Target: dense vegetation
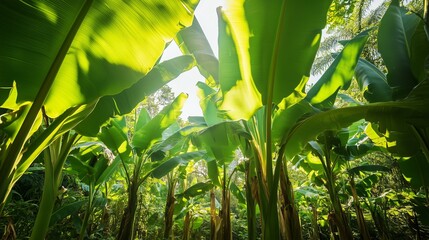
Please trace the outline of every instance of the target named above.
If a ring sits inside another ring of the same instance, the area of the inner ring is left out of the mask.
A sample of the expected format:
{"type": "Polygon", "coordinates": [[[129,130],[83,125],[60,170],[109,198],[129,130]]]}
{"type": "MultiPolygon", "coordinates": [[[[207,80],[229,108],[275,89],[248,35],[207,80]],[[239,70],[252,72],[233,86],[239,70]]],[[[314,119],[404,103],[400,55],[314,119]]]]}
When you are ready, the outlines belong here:
{"type": "Polygon", "coordinates": [[[232,0],[218,10],[218,54],[214,54],[194,13],[199,0],[176,0],[124,1],[114,0],[16,1],[9,0],[0,2],[0,233],[3,239],[345,239],[429,239],[429,35],[428,1],[401,1],[339,0],[232,0]],[[186,93],[175,96],[166,84],[194,66],[207,80],[196,85],[203,115],[180,120],[181,109],[187,98],[186,93]],[[159,60],[168,44],[178,44],[183,54],[167,61],[159,60]]]}

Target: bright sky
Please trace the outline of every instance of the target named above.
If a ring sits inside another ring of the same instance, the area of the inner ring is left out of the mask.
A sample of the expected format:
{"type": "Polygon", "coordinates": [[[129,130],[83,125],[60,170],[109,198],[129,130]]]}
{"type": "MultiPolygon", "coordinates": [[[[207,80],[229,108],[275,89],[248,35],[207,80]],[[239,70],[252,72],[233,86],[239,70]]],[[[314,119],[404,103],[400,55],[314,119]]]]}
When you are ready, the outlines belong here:
{"type": "MultiPolygon", "coordinates": [[[[197,89],[196,84],[199,81],[205,81],[205,78],[201,76],[196,67],[182,74],[176,79],[172,81],[168,84],[172,89],[176,96],[182,92],[187,93],[189,97],[184,106],[181,117],[185,120],[190,116],[201,116],[202,114],[199,103],[199,100],[196,94],[197,89]]],[[[196,10],[195,14],[216,56],[218,51],[217,40],[217,18],[216,9],[222,2],[218,0],[201,0],[196,10]]],[[[165,51],[161,61],[173,58],[182,54],[176,44],[172,42],[165,51]]]]}

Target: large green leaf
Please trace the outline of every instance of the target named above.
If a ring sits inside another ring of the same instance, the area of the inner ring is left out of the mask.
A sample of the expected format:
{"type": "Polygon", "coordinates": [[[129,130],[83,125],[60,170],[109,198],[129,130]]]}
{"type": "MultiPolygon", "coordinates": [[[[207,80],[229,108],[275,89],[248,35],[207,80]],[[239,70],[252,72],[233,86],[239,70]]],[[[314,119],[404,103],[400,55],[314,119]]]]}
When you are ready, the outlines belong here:
{"type": "Polygon", "coordinates": [[[50,221],[49,226],[51,226],[55,224],[57,222],[65,218],[66,217],[75,213],[88,201],[86,200],[79,200],[81,201],[76,201],[66,204],[62,206],[58,209],[53,212],[50,218],[50,221]]]}
{"type": "Polygon", "coordinates": [[[321,133],[326,130],[335,130],[344,128],[361,119],[366,119],[367,121],[374,122],[380,125],[379,129],[385,134],[390,134],[401,142],[396,145],[404,153],[411,154],[418,145],[413,138],[409,139],[410,125],[421,127],[428,127],[429,110],[427,106],[429,99],[426,92],[429,91],[429,81],[425,81],[415,88],[407,98],[402,101],[379,103],[335,109],[314,114],[296,124],[288,135],[283,139],[283,143],[286,144],[286,149],[285,154],[288,158],[292,158],[301,151],[308,141],[315,139],[321,133]],[[411,145],[417,145],[410,151],[406,149],[411,146],[406,142],[411,142],[411,145]],[[401,126],[407,127],[403,133],[404,129],[401,126]],[[403,138],[405,136],[409,137],[403,138]]]}
{"type": "MultiPolygon", "coordinates": [[[[56,117],[71,106],[90,102],[101,96],[116,94],[132,85],[152,68],[164,49],[165,41],[173,38],[178,31],[184,26],[191,25],[193,9],[197,1],[163,1],[153,0],[144,2],[138,1],[130,1],[126,2],[115,0],[101,1],[95,0],[77,33],[69,51],[59,71],[45,104],[46,113],[52,117],[56,117]]],[[[56,55],[77,15],[85,1],[81,0],[69,0],[60,2],[32,1],[2,1],[0,8],[0,21],[3,23],[0,28],[1,43],[0,58],[1,73],[0,82],[3,87],[11,87],[14,80],[19,91],[17,102],[33,101],[41,84],[53,62],[56,55]]],[[[4,102],[6,94],[1,94],[1,103],[4,102]]]]}
{"type": "Polygon", "coordinates": [[[217,124],[225,120],[220,116],[220,112],[217,106],[218,97],[218,93],[212,88],[206,84],[202,82],[197,82],[198,91],[197,93],[200,100],[200,106],[203,113],[204,118],[207,125],[210,126],[217,124]]]}
{"type": "Polygon", "coordinates": [[[427,70],[427,58],[429,55],[429,42],[424,26],[424,21],[420,21],[420,23],[418,26],[411,39],[410,54],[410,62],[412,71],[415,77],[420,81],[422,81],[426,79],[428,75],[427,70]]]}
{"type": "Polygon", "coordinates": [[[290,105],[286,102],[280,105],[280,109],[276,112],[273,121],[272,130],[273,128],[272,134],[273,142],[277,143],[281,141],[284,136],[286,136],[291,129],[304,115],[304,114],[313,112],[314,108],[306,101],[301,101],[290,105]]]}
{"type": "Polygon", "coordinates": [[[359,57],[369,36],[368,31],[364,31],[348,42],[344,48],[334,61],[312,88],[311,88],[307,94],[306,100],[310,102],[312,105],[328,108],[334,106],[335,96],[339,89],[347,89],[354,75],[354,70],[359,59],[359,57]]]}
{"type": "Polygon", "coordinates": [[[249,138],[242,125],[238,122],[227,121],[209,127],[200,132],[198,138],[202,142],[202,146],[206,149],[209,155],[214,157],[221,164],[219,165],[227,164],[232,161],[235,155],[234,152],[238,147],[240,143],[240,137],[249,138]]]}
{"type": "Polygon", "coordinates": [[[349,173],[352,174],[358,174],[361,172],[376,172],[380,171],[385,172],[389,172],[390,170],[389,168],[381,165],[371,165],[367,164],[369,165],[362,165],[354,167],[348,170],[349,173]]]}
{"type": "Polygon", "coordinates": [[[30,166],[40,153],[54,141],[64,134],[66,132],[71,130],[75,126],[86,116],[94,109],[95,103],[92,104],[72,107],[73,108],[68,109],[56,119],[39,135],[34,138],[34,140],[29,143],[23,154],[22,158],[19,163],[15,172],[14,181],[17,181],[25,172],[30,166]]]}
{"type": "Polygon", "coordinates": [[[412,73],[410,62],[410,50],[411,38],[420,21],[419,17],[414,14],[407,14],[405,9],[399,7],[399,0],[393,0],[382,19],[380,23],[378,34],[378,48],[381,55],[388,70],[387,80],[393,91],[393,95],[394,99],[400,99],[405,97],[418,82],[412,73]]]}
{"type": "Polygon", "coordinates": [[[198,160],[207,153],[203,152],[205,151],[199,151],[195,152],[190,152],[178,155],[163,162],[154,168],[152,172],[152,177],[159,178],[161,178],[167,174],[180,164],[185,165],[189,163],[189,161],[190,161],[194,159],[198,160]]]}
{"type": "Polygon", "coordinates": [[[118,117],[110,120],[109,124],[103,127],[97,137],[113,152],[119,155],[122,161],[125,162],[129,161],[132,153],[132,149],[128,141],[128,130],[126,126],[126,121],[125,117],[118,117]]]}
{"type": "Polygon", "coordinates": [[[420,153],[417,155],[410,158],[402,158],[398,161],[401,171],[406,179],[411,185],[415,189],[420,189],[421,187],[425,187],[429,186],[429,176],[426,171],[429,167],[427,160],[424,155],[420,153]]]}
{"type": "Polygon", "coordinates": [[[154,143],[162,137],[162,132],[175,122],[180,115],[183,105],[187,98],[187,94],[181,93],[171,104],[166,106],[165,108],[146,124],[139,129],[135,129],[135,133],[132,140],[132,145],[140,151],[144,151],[149,149],[154,143]]]}
{"type": "Polygon", "coordinates": [[[182,193],[176,194],[177,198],[184,198],[189,199],[193,197],[195,197],[199,195],[204,194],[213,188],[213,184],[209,182],[199,182],[192,186],[187,189],[182,193]]]}
{"type": "Polygon", "coordinates": [[[188,70],[194,66],[194,60],[192,56],[188,55],[183,55],[158,64],[145,76],[132,86],[119,93],[112,96],[104,96],[98,101],[97,105],[92,113],[78,125],[76,130],[83,135],[94,136],[98,133],[100,126],[108,120],[108,119],[117,115],[123,115],[129,113],[142,101],[149,95],[153,93],[170,81],[174,79],[182,73],[188,70]]]}
{"type": "Polygon", "coordinates": [[[208,41],[196,17],[191,26],[180,31],[177,35],[177,41],[179,46],[185,54],[189,53],[193,54],[197,62],[200,73],[207,79],[213,78],[213,79],[217,84],[219,80],[218,76],[219,72],[219,62],[214,54],[208,41]]]}
{"type": "Polygon", "coordinates": [[[187,141],[191,138],[192,134],[202,130],[207,126],[205,125],[190,125],[182,128],[174,133],[164,140],[158,144],[157,144],[150,149],[152,155],[152,153],[161,152],[166,152],[176,148],[179,144],[179,149],[183,150],[183,147],[187,141]]]}
{"type": "MultiPolygon", "coordinates": [[[[271,91],[273,91],[272,98],[273,102],[278,103],[285,97],[292,93],[295,88],[303,79],[309,77],[312,64],[321,39],[321,31],[326,23],[326,14],[330,4],[330,0],[313,1],[305,0],[286,1],[276,0],[268,2],[260,0],[249,0],[245,1],[230,1],[225,13],[229,22],[229,31],[232,36],[236,46],[239,60],[242,70],[243,79],[252,77],[262,97],[263,104],[272,104],[267,102],[271,91]]],[[[248,94],[239,96],[255,96],[248,94]]]]}
{"type": "Polygon", "coordinates": [[[339,54],[331,65],[318,81],[310,90],[306,97],[303,91],[302,85],[306,82],[301,82],[291,95],[283,99],[281,103],[278,105],[279,109],[274,115],[273,124],[273,131],[272,136],[274,142],[279,142],[285,136],[287,136],[288,132],[293,126],[304,114],[314,112],[314,110],[310,103],[319,107],[324,107],[329,108],[334,104],[335,98],[339,88],[348,88],[352,79],[355,67],[359,58],[359,56],[368,37],[368,31],[364,31],[348,42],[340,54],[339,54]]]}
{"type": "Polygon", "coordinates": [[[219,30],[219,36],[218,40],[219,48],[219,79],[223,97],[218,109],[225,111],[231,119],[235,120],[240,119],[249,119],[261,105],[261,96],[254,84],[250,70],[250,60],[248,56],[248,39],[240,35],[233,35],[238,31],[244,31],[248,29],[239,29],[240,27],[245,28],[245,26],[237,26],[233,24],[237,22],[233,17],[223,13],[218,8],[219,30]],[[243,99],[244,95],[246,99],[243,99]]]}
{"type": "Polygon", "coordinates": [[[359,87],[363,93],[363,95],[368,102],[382,102],[389,101],[393,100],[392,95],[392,91],[390,87],[387,83],[386,76],[375,66],[371,63],[363,59],[359,59],[355,69],[355,77],[358,83],[359,87]]]}
{"type": "Polygon", "coordinates": [[[107,165],[107,167],[103,168],[99,167],[101,168],[96,172],[100,172],[99,173],[96,178],[95,184],[93,185],[98,186],[104,183],[109,180],[112,175],[117,171],[121,162],[120,159],[121,158],[117,156],[114,160],[107,165]]]}

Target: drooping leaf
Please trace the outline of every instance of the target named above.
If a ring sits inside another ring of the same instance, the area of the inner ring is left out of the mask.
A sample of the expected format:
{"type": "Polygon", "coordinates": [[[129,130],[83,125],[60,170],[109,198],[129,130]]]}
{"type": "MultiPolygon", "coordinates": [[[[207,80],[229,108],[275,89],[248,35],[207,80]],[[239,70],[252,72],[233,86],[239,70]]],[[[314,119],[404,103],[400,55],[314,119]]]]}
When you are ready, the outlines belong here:
{"type": "Polygon", "coordinates": [[[209,155],[214,157],[219,163],[221,165],[230,163],[233,160],[235,151],[238,147],[240,143],[240,137],[243,138],[249,137],[243,128],[243,126],[238,122],[227,121],[212,126],[207,128],[200,132],[198,137],[202,143],[203,146],[207,151],[209,155]]]}
{"type": "MultiPolygon", "coordinates": [[[[424,81],[419,86],[414,89],[406,99],[402,101],[379,103],[335,109],[314,114],[301,121],[295,125],[287,137],[283,141],[286,145],[286,149],[285,154],[288,158],[292,158],[301,151],[307,142],[313,140],[322,132],[328,130],[334,130],[344,128],[361,119],[380,124],[384,133],[388,128],[391,133],[397,134],[397,139],[403,141],[404,143],[413,141],[413,138],[406,140],[400,134],[404,130],[401,126],[409,127],[401,134],[410,134],[409,125],[403,125],[404,122],[421,127],[427,127],[428,123],[424,120],[429,118],[429,109],[426,107],[429,100],[425,91],[429,90],[429,81],[424,81]]],[[[406,149],[400,149],[409,152],[413,152],[406,149]]]]}
{"type": "Polygon", "coordinates": [[[352,174],[357,174],[361,172],[376,172],[380,171],[385,172],[389,172],[390,170],[389,168],[381,165],[373,165],[367,164],[369,165],[362,165],[354,167],[348,170],[349,173],[352,174]]]}
{"type": "Polygon", "coordinates": [[[133,146],[137,148],[141,151],[149,149],[156,141],[162,137],[162,132],[178,119],[179,115],[180,116],[183,105],[187,98],[187,94],[181,93],[171,104],[167,106],[159,113],[146,124],[139,129],[135,129],[135,133],[133,137],[132,142],[133,146]]]}
{"type": "Polygon", "coordinates": [[[219,83],[219,76],[218,78],[219,71],[219,62],[214,54],[208,41],[197,19],[195,17],[191,26],[183,29],[177,34],[177,40],[178,44],[182,51],[187,54],[193,54],[196,60],[198,68],[200,72],[206,79],[213,78],[214,82],[219,83]]]}
{"type": "Polygon", "coordinates": [[[400,169],[403,174],[405,178],[411,185],[415,189],[420,189],[421,187],[425,187],[429,186],[429,176],[426,171],[429,167],[428,161],[422,153],[419,154],[410,158],[402,158],[398,161],[400,169]]]}
{"type": "Polygon", "coordinates": [[[202,158],[206,153],[203,151],[198,151],[194,152],[190,152],[178,155],[163,162],[154,168],[152,172],[152,177],[157,178],[161,178],[171,171],[180,164],[184,165],[189,163],[189,161],[194,160],[192,159],[198,160],[202,158]]]}
{"type": "Polygon", "coordinates": [[[200,100],[200,106],[204,116],[205,122],[208,126],[211,126],[219,123],[225,120],[219,116],[220,112],[217,106],[218,96],[217,92],[212,88],[206,84],[202,82],[198,82],[197,85],[198,89],[197,93],[200,100]]]}
{"type": "Polygon", "coordinates": [[[104,96],[98,101],[97,105],[92,113],[78,125],[77,130],[81,134],[89,136],[94,136],[98,133],[100,126],[111,118],[118,115],[123,115],[129,113],[142,101],[148,96],[156,91],[164,85],[178,76],[183,72],[188,70],[194,66],[194,60],[192,56],[187,55],[183,55],[161,63],[157,64],[147,75],[142,78],[135,84],[119,93],[112,96],[104,96]]]}
{"type": "Polygon", "coordinates": [[[429,41],[427,37],[426,32],[424,28],[424,21],[420,21],[420,24],[418,25],[416,30],[412,36],[410,46],[410,63],[412,72],[416,79],[420,82],[426,79],[428,74],[426,65],[428,60],[429,52],[429,41]]]}
{"type": "Polygon", "coordinates": [[[347,43],[344,48],[334,61],[312,88],[311,88],[307,94],[306,99],[308,101],[313,105],[324,108],[328,108],[334,106],[335,97],[339,89],[347,89],[351,81],[354,74],[354,70],[359,59],[359,57],[369,36],[367,30],[359,34],[347,43]]]}
{"type": "Polygon", "coordinates": [[[211,158],[213,159],[208,159],[206,160],[207,164],[207,168],[208,174],[209,179],[211,180],[213,184],[217,186],[221,186],[220,182],[220,178],[219,169],[218,165],[215,159],[211,158]]]}
{"type": "Polygon", "coordinates": [[[77,212],[87,201],[88,200],[79,200],[81,201],[76,201],[65,205],[58,209],[53,212],[50,218],[50,221],[49,226],[52,226],[57,222],[65,218],[66,217],[71,215],[77,212]]]}
{"type": "MultiPolygon", "coordinates": [[[[326,14],[331,1],[327,0],[317,1],[283,1],[279,0],[268,2],[257,0],[250,0],[246,1],[230,1],[225,12],[229,22],[229,31],[235,43],[242,71],[243,80],[250,74],[256,86],[262,96],[262,104],[268,104],[268,95],[271,90],[269,85],[270,75],[274,77],[272,82],[273,102],[278,103],[285,97],[291,94],[297,85],[305,78],[309,77],[312,64],[321,39],[321,31],[326,23],[326,14]]],[[[249,92],[245,96],[255,96],[249,92]]]]}
{"type": "Polygon", "coordinates": [[[369,102],[382,102],[389,101],[393,100],[392,95],[392,90],[388,84],[387,85],[387,80],[385,75],[375,66],[371,63],[363,59],[359,59],[355,71],[355,76],[359,86],[365,98],[369,102]]]}
{"type": "Polygon", "coordinates": [[[393,99],[403,99],[418,82],[416,78],[413,76],[410,63],[410,45],[412,36],[420,21],[419,17],[414,14],[407,14],[405,9],[399,7],[399,0],[393,0],[382,19],[380,23],[378,34],[378,49],[388,70],[387,81],[392,88],[393,92],[393,99]]]}
{"type": "Polygon", "coordinates": [[[123,162],[127,162],[130,158],[132,151],[132,149],[128,141],[127,133],[128,135],[128,130],[126,126],[126,122],[124,117],[118,117],[110,120],[109,124],[103,127],[97,137],[113,152],[119,155],[123,162]]]}
{"type": "Polygon", "coordinates": [[[184,198],[189,199],[193,197],[195,197],[199,195],[204,194],[210,190],[212,187],[213,189],[213,184],[209,182],[199,182],[185,190],[184,192],[176,195],[178,199],[179,198],[184,198]]]}
{"type": "MultiPolygon", "coordinates": [[[[69,52],[65,58],[45,104],[46,113],[51,117],[57,117],[69,107],[90,102],[101,96],[116,94],[129,87],[133,84],[151,69],[163,51],[166,40],[171,39],[182,27],[191,25],[193,9],[198,1],[161,1],[153,0],[149,2],[133,1],[124,2],[115,0],[106,1],[93,1],[90,9],[76,35],[69,52]]],[[[19,1],[3,1],[0,6],[0,20],[3,24],[0,28],[1,43],[0,58],[1,73],[0,82],[3,87],[11,87],[14,80],[17,84],[18,94],[17,102],[33,101],[57,53],[77,15],[85,1],[80,0],[58,2],[34,1],[30,3],[19,1]]],[[[7,94],[0,94],[2,104],[7,94]]]]}
{"type": "MultiPolygon", "coordinates": [[[[219,48],[219,79],[223,97],[218,109],[225,111],[228,116],[233,120],[244,119],[249,119],[261,105],[261,96],[256,87],[250,71],[250,60],[248,54],[248,39],[243,35],[234,35],[241,31],[248,31],[245,26],[235,26],[234,23],[238,23],[232,17],[218,9],[219,29],[219,36],[218,40],[219,48]],[[246,101],[243,101],[243,96],[246,96],[246,101]]],[[[241,10],[239,13],[244,14],[241,10]]]]}

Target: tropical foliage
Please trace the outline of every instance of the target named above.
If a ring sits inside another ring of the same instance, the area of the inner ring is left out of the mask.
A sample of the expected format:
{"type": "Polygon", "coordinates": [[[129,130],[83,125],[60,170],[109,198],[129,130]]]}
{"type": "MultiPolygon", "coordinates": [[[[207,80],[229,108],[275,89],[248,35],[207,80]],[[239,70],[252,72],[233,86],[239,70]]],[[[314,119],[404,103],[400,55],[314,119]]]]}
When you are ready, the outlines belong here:
{"type": "Polygon", "coordinates": [[[0,2],[0,177],[0,221],[3,239],[49,239],[53,238],[76,239],[329,239],[424,239],[429,237],[429,180],[426,173],[429,169],[429,82],[428,78],[429,34],[428,1],[385,1],[379,6],[371,0],[276,0],[268,2],[260,0],[230,0],[217,10],[219,52],[215,54],[194,12],[199,2],[194,0],[146,1],[91,0],[55,1],[30,0],[0,2]],[[182,93],[174,97],[165,85],[194,66],[206,80],[196,85],[203,115],[180,119],[181,110],[188,96],[182,93]],[[178,44],[182,54],[166,61],[160,60],[167,46],[178,44]]]}

